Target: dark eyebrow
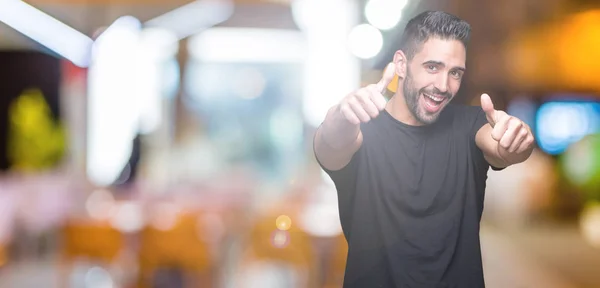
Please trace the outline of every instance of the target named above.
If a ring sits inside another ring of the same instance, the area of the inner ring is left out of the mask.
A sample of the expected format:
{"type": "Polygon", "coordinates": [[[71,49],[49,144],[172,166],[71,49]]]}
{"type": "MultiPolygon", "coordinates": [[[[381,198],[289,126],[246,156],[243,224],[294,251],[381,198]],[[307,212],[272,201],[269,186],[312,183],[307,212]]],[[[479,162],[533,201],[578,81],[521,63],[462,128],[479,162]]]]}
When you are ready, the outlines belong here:
{"type": "MultiPolygon", "coordinates": [[[[446,66],[445,63],[444,63],[440,61],[430,60],[425,62],[424,61],[423,65],[434,65],[444,67],[446,66]]],[[[465,72],[464,71],[467,69],[464,67],[456,66],[458,67],[453,67],[452,71],[453,70],[457,70],[465,72]]]]}

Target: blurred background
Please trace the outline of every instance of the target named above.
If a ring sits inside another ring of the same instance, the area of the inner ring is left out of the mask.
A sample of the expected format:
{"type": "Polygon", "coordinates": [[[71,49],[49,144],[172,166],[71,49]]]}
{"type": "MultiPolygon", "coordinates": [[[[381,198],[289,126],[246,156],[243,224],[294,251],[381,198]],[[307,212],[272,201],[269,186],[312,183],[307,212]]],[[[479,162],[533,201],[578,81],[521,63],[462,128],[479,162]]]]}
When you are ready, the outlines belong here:
{"type": "Polygon", "coordinates": [[[534,129],[538,144],[530,160],[499,172],[490,171],[481,236],[487,287],[509,288],[600,287],[600,3],[593,0],[515,0],[493,1],[469,0],[145,0],[0,0],[0,287],[341,287],[347,247],[339,223],[335,188],[313,159],[312,136],[329,108],[355,88],[377,81],[396,50],[405,21],[425,10],[445,10],[470,22],[473,28],[465,81],[455,101],[479,106],[479,94],[489,92],[498,108],[522,119],[534,129]]]}

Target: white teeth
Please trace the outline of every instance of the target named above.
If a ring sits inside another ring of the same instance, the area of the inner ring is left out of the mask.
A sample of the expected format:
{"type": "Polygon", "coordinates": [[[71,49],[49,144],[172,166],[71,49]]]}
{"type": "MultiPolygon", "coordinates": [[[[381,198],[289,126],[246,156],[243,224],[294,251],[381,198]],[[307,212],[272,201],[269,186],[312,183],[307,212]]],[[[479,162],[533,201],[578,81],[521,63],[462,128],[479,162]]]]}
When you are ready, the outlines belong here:
{"type": "Polygon", "coordinates": [[[431,95],[425,94],[423,94],[427,97],[437,102],[440,102],[444,100],[444,98],[442,97],[435,97],[431,95]]]}

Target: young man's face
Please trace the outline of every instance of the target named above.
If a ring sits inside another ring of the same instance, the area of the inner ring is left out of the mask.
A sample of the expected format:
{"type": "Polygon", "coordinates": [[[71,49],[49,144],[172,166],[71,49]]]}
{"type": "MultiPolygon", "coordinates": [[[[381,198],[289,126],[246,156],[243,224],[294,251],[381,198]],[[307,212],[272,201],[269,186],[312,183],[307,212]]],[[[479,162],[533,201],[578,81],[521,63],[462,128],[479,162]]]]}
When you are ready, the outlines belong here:
{"type": "Polygon", "coordinates": [[[423,124],[431,124],[435,122],[441,112],[457,93],[460,87],[461,81],[465,70],[466,52],[465,46],[459,40],[445,40],[437,38],[431,38],[424,43],[422,48],[407,64],[406,78],[404,78],[403,89],[405,100],[409,109],[417,121],[423,124]]]}

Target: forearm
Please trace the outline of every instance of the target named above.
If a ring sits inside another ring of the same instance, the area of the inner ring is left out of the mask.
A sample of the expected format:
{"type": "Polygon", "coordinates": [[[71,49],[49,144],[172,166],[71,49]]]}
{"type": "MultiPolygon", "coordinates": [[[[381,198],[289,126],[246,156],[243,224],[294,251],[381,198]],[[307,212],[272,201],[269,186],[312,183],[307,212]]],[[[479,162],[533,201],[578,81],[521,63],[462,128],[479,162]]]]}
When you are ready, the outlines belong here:
{"type": "Polygon", "coordinates": [[[314,148],[316,156],[320,163],[326,168],[330,170],[338,170],[344,167],[351,161],[352,157],[362,143],[362,135],[360,131],[360,125],[355,125],[343,119],[343,115],[336,115],[335,107],[328,112],[325,120],[316,133],[314,141],[314,148]]]}
{"type": "Polygon", "coordinates": [[[336,105],[329,109],[329,110],[324,121],[319,129],[320,139],[328,146],[333,149],[344,149],[354,144],[359,136],[360,132],[360,125],[353,124],[346,120],[340,111],[338,105],[336,105]]]}

